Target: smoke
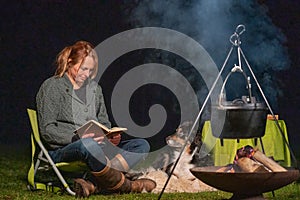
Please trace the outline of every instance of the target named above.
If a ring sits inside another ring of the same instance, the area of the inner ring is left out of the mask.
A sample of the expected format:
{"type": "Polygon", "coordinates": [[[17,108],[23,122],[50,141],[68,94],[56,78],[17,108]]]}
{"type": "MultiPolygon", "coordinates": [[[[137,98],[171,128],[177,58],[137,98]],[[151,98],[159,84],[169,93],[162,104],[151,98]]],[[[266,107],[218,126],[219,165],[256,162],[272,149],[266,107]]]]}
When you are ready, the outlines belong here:
{"type": "MultiPolygon", "coordinates": [[[[270,17],[268,16],[267,7],[252,0],[228,0],[224,1],[216,0],[189,0],[185,1],[167,0],[155,0],[147,1],[142,0],[140,1],[124,1],[124,5],[126,9],[126,14],[129,21],[134,27],[144,27],[151,26],[169,28],[183,33],[191,37],[197,41],[203,46],[213,59],[216,64],[220,68],[224,62],[231,44],[228,39],[234,32],[237,25],[241,24],[245,25],[246,30],[241,37],[242,42],[241,47],[263,90],[273,109],[277,107],[277,99],[281,92],[276,74],[277,73],[288,68],[290,64],[289,57],[285,45],[286,39],[281,30],[274,25],[270,17]]],[[[227,65],[227,71],[231,69],[234,64],[238,64],[235,52],[227,65]]],[[[242,84],[244,89],[244,82],[238,81],[234,86],[242,84]]],[[[199,94],[203,95],[203,92],[200,87],[199,94]]],[[[230,94],[234,97],[238,92],[230,94]]],[[[226,90],[234,89],[229,86],[226,90]]],[[[247,68],[244,62],[243,69],[247,68]]],[[[259,95],[259,92],[252,92],[259,95]]],[[[164,59],[168,59],[167,55],[164,59]]],[[[249,76],[250,74],[246,71],[249,76]]]]}

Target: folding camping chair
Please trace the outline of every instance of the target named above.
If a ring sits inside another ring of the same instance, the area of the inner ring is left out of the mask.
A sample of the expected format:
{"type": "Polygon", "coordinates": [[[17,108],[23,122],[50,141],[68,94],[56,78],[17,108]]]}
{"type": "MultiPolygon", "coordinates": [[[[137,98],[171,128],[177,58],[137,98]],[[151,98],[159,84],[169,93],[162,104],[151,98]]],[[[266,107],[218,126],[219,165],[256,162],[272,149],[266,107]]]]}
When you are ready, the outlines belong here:
{"type": "Polygon", "coordinates": [[[28,172],[28,189],[33,190],[43,190],[55,192],[60,192],[66,190],[70,195],[75,195],[75,193],[69,186],[62,174],[61,171],[70,173],[74,172],[82,174],[83,178],[87,175],[87,166],[83,163],[78,161],[69,163],[65,162],[61,163],[54,163],[43,144],[40,138],[39,130],[38,125],[37,115],[36,111],[31,109],[26,109],[29,117],[32,130],[31,137],[32,151],[31,166],[28,172]],[[63,187],[56,186],[51,182],[43,183],[34,181],[38,172],[48,171],[52,170],[56,175],[63,187]],[[36,156],[36,143],[40,149],[40,153],[36,156]]]}

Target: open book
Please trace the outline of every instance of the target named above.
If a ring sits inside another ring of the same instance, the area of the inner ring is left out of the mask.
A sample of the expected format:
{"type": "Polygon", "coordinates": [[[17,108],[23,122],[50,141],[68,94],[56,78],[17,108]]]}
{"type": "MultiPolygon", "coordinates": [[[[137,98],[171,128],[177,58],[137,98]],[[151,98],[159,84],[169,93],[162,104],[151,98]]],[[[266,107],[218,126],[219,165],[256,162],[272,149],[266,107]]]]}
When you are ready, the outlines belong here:
{"type": "Polygon", "coordinates": [[[94,120],[90,120],[73,132],[77,134],[78,134],[80,138],[85,134],[94,133],[95,135],[94,137],[104,136],[105,135],[109,138],[114,137],[112,136],[120,134],[127,130],[127,128],[118,127],[114,127],[110,129],[105,126],[102,124],[94,120]]]}

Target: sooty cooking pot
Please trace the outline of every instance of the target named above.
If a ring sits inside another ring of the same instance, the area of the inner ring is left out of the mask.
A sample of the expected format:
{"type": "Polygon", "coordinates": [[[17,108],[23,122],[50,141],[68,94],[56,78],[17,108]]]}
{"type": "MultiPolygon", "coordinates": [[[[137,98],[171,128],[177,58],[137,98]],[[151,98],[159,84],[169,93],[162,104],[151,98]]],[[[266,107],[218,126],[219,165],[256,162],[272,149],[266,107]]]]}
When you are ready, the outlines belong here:
{"type": "Polygon", "coordinates": [[[215,137],[232,139],[255,138],[264,136],[267,117],[268,109],[264,103],[257,102],[255,97],[252,97],[250,83],[249,79],[244,72],[242,72],[247,82],[247,87],[249,92],[249,96],[244,96],[240,99],[236,99],[232,101],[227,101],[225,95],[223,91],[226,83],[229,77],[233,72],[230,72],[226,78],[223,84],[219,98],[218,104],[212,106],[212,117],[211,122],[212,132],[215,137]],[[224,122],[224,124],[221,123],[224,122]]]}

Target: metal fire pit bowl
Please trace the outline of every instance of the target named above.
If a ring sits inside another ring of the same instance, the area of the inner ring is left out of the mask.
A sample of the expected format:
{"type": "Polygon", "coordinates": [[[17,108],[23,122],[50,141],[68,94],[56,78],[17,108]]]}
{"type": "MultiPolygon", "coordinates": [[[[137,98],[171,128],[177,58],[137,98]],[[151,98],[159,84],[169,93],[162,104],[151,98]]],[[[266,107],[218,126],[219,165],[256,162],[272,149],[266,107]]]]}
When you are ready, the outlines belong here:
{"type": "Polygon", "coordinates": [[[263,199],[263,193],[273,191],[289,184],[295,181],[300,177],[299,170],[290,169],[285,172],[261,172],[249,173],[237,172],[233,173],[225,172],[218,172],[216,171],[222,167],[213,166],[208,167],[197,167],[190,169],[191,173],[196,177],[205,183],[217,189],[224,191],[233,193],[232,199],[263,199]]]}

